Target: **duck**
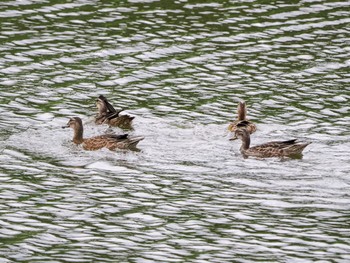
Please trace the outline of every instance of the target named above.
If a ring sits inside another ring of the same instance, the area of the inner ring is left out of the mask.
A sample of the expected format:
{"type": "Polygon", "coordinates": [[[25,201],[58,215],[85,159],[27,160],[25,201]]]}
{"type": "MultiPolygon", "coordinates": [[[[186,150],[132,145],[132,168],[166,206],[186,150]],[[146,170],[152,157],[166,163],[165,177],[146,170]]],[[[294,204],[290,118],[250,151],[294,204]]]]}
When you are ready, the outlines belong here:
{"type": "Polygon", "coordinates": [[[250,134],[254,133],[257,129],[256,125],[247,119],[247,113],[246,104],[244,101],[240,101],[238,105],[237,112],[237,119],[232,122],[228,127],[228,129],[229,131],[234,133],[238,127],[236,126],[243,122],[246,124],[244,124],[246,129],[250,134]]]}
{"type": "Polygon", "coordinates": [[[124,115],[120,115],[120,114],[124,109],[117,111],[114,108],[108,101],[107,98],[102,95],[100,95],[96,101],[96,105],[98,109],[98,113],[95,119],[95,123],[98,124],[107,124],[111,126],[115,126],[124,129],[132,129],[132,122],[135,117],[126,114],[124,115]]]}
{"type": "Polygon", "coordinates": [[[275,141],[269,142],[259,145],[250,148],[250,132],[246,128],[239,125],[235,132],[235,137],[232,139],[239,139],[243,142],[240,148],[240,151],[245,159],[250,156],[259,158],[278,157],[298,157],[302,155],[302,151],[312,142],[300,142],[295,139],[288,140],[284,141],[275,141]]]}
{"type": "Polygon", "coordinates": [[[83,126],[81,118],[77,117],[72,117],[65,126],[62,126],[62,128],[71,128],[74,130],[73,143],[77,145],[82,145],[83,149],[92,151],[93,150],[97,150],[102,148],[106,148],[110,150],[123,149],[129,149],[136,150],[136,145],[145,138],[142,136],[131,136],[127,134],[123,134],[119,135],[111,134],[102,135],[89,138],[83,138],[83,126]]]}

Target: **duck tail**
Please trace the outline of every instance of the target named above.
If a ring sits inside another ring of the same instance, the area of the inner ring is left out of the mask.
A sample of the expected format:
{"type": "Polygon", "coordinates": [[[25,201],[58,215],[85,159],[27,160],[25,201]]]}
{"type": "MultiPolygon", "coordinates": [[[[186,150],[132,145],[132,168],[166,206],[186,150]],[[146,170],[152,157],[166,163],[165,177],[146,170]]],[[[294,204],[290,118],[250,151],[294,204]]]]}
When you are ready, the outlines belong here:
{"type": "Polygon", "coordinates": [[[306,148],[310,143],[311,145],[311,142],[308,142],[300,144],[301,150],[301,151],[306,148]]]}
{"type": "Polygon", "coordinates": [[[238,115],[238,120],[241,121],[245,120],[246,118],[246,105],[244,101],[240,101],[242,102],[239,102],[237,111],[238,115]]]}
{"type": "Polygon", "coordinates": [[[133,136],[135,137],[130,137],[129,140],[129,144],[128,142],[129,148],[133,148],[136,147],[136,146],[140,141],[144,139],[144,137],[142,136],[133,136]]]}
{"type": "Polygon", "coordinates": [[[311,144],[311,142],[308,142],[304,143],[296,143],[292,145],[289,147],[288,148],[288,152],[290,152],[292,154],[298,154],[302,153],[303,150],[310,144],[311,144]]]}

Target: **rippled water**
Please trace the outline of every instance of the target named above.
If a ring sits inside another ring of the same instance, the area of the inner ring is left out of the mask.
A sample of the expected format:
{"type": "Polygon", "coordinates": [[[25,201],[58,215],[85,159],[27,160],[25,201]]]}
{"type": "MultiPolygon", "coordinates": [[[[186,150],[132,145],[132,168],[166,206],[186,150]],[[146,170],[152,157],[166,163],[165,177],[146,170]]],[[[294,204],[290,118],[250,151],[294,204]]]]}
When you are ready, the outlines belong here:
{"type": "Polygon", "coordinates": [[[1,38],[0,53],[0,168],[0,262],[346,262],[350,261],[350,162],[349,158],[350,96],[350,44],[350,1],[295,1],[167,1],[143,0],[115,1],[42,1],[1,1],[0,6],[1,38]],[[85,152],[71,144],[72,131],[59,128],[72,116],[79,116],[84,120],[86,137],[107,132],[107,127],[93,125],[95,99],[100,94],[107,96],[116,108],[125,108],[127,113],[136,117],[132,134],[146,136],[139,146],[140,152],[108,151],[85,152]],[[235,118],[238,100],[247,101],[249,118],[259,126],[252,138],[253,145],[270,140],[297,138],[312,142],[306,149],[302,159],[243,159],[239,152],[240,143],[229,141],[226,129],[230,120],[235,118]]]}

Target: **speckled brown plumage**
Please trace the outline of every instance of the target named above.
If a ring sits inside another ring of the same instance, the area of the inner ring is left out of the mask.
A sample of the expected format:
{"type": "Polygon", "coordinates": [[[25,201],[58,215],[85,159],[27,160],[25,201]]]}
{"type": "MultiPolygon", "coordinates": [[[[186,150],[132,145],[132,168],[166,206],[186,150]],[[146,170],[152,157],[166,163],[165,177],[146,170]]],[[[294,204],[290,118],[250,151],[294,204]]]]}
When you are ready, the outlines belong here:
{"type": "Polygon", "coordinates": [[[145,138],[141,136],[136,136],[132,137],[127,134],[117,135],[108,134],[106,135],[97,136],[90,138],[83,138],[83,125],[81,119],[78,117],[74,117],[69,120],[66,126],[63,126],[63,128],[69,128],[67,127],[73,128],[74,131],[73,142],[78,145],[82,145],[85,150],[97,150],[103,148],[108,148],[109,150],[124,149],[136,149],[136,145],[145,138]]]}
{"type": "Polygon", "coordinates": [[[248,120],[247,119],[246,115],[247,115],[246,105],[245,102],[239,102],[237,110],[237,119],[231,123],[228,127],[228,130],[232,132],[235,132],[237,129],[237,125],[238,125],[243,121],[245,122],[245,126],[247,131],[251,134],[255,132],[256,130],[257,129],[255,124],[248,120]]]}
{"type": "Polygon", "coordinates": [[[132,120],[136,117],[133,117],[129,115],[120,115],[120,113],[124,110],[116,111],[114,108],[103,95],[100,95],[96,102],[97,107],[98,109],[98,113],[95,119],[95,123],[98,124],[107,124],[111,126],[115,126],[124,129],[132,129],[132,120]]]}
{"type": "Polygon", "coordinates": [[[235,132],[235,138],[242,139],[242,144],[240,150],[243,156],[246,157],[250,156],[262,158],[273,157],[296,156],[301,154],[305,147],[309,145],[310,143],[299,142],[295,139],[290,140],[286,141],[275,141],[262,144],[254,147],[250,147],[250,133],[244,128],[238,128],[235,132]]]}

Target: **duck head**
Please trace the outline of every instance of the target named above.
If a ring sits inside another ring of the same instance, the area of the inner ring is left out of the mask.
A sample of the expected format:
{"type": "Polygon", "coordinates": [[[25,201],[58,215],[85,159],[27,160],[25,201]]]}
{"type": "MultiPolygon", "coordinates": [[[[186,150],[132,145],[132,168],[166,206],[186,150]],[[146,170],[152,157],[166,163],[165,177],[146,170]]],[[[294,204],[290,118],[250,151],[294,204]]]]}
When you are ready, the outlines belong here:
{"type": "Polygon", "coordinates": [[[82,120],[78,117],[74,117],[70,118],[67,124],[61,127],[64,128],[71,128],[76,129],[77,127],[81,127],[82,125],[82,120]]]}
{"type": "Polygon", "coordinates": [[[100,96],[96,101],[96,105],[98,109],[99,114],[102,114],[107,113],[108,108],[107,107],[105,100],[100,96]]]}
{"type": "Polygon", "coordinates": [[[76,144],[81,144],[83,141],[83,127],[82,120],[78,117],[72,117],[65,126],[62,126],[62,128],[72,128],[74,131],[73,142],[76,144]]]}

